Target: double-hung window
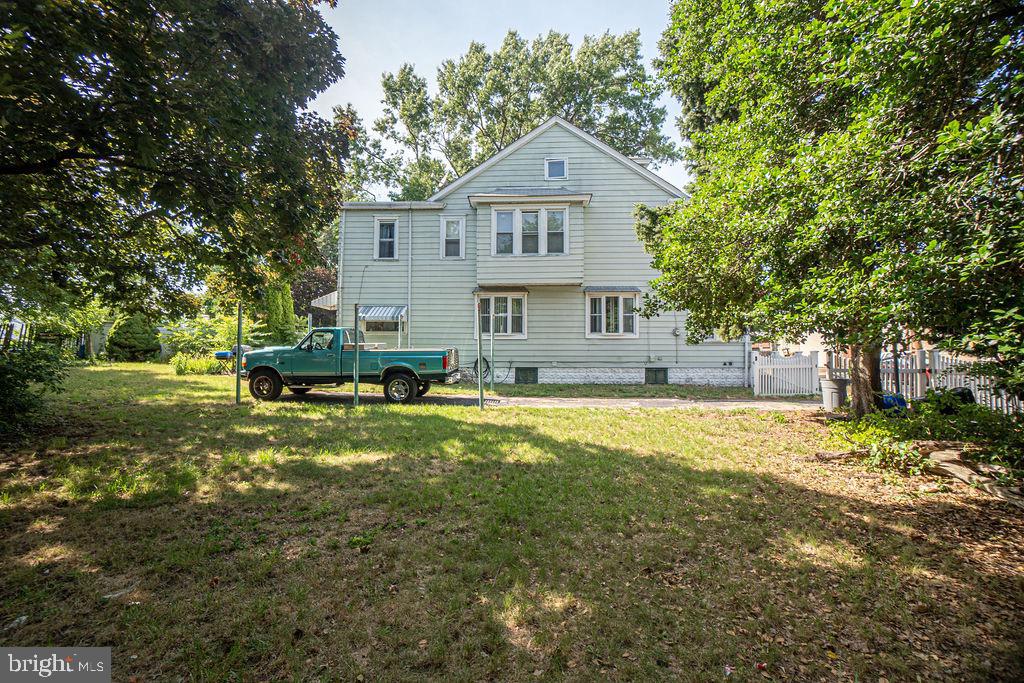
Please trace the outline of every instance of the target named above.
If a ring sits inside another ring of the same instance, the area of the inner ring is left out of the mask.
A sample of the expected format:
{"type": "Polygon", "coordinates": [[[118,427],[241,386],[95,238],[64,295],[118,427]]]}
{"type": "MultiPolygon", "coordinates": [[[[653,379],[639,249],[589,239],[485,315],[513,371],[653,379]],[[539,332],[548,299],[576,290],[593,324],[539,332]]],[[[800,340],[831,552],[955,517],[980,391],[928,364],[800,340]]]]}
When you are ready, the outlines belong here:
{"type": "Polygon", "coordinates": [[[479,297],[480,309],[480,318],[478,328],[485,337],[490,336],[492,325],[496,337],[526,338],[526,296],[522,294],[509,294],[507,295],[483,295],[479,297]]]}
{"type": "Polygon", "coordinates": [[[535,210],[521,212],[521,253],[525,255],[528,254],[536,254],[540,253],[540,212],[535,210]]]}
{"type": "Polygon", "coordinates": [[[567,229],[567,207],[540,207],[538,208],[496,208],[493,213],[494,235],[493,233],[494,255],[521,256],[530,256],[560,254],[568,254],[567,229]]]}
{"type": "Polygon", "coordinates": [[[374,251],[374,258],[381,260],[396,260],[398,257],[398,241],[397,220],[393,218],[375,218],[374,251]]]}
{"type": "Polygon", "coordinates": [[[638,337],[637,313],[636,309],[637,303],[636,294],[604,294],[598,295],[592,294],[587,296],[587,337],[638,337]]]}
{"type": "Polygon", "coordinates": [[[448,259],[460,259],[465,258],[465,219],[462,217],[442,215],[441,220],[441,258],[448,259]]]}

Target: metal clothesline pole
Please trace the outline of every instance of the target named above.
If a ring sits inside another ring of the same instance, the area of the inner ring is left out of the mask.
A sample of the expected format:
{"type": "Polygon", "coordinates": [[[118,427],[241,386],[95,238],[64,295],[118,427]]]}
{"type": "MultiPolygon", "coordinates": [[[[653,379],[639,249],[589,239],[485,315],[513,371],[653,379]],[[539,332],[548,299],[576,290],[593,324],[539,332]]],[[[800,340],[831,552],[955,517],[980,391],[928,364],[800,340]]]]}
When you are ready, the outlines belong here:
{"type": "Polygon", "coordinates": [[[493,298],[492,303],[489,307],[490,350],[489,365],[489,377],[490,389],[493,393],[495,383],[496,365],[494,353],[494,342],[495,338],[494,321],[494,315],[493,298]]]}
{"type": "Polygon", "coordinates": [[[237,306],[236,346],[234,355],[235,363],[235,400],[237,406],[241,403],[241,375],[242,349],[242,305],[240,301],[237,306]]]}
{"type": "Polygon", "coordinates": [[[483,332],[482,331],[482,320],[480,308],[480,299],[477,297],[476,306],[477,328],[478,328],[477,339],[477,376],[479,396],[479,409],[484,410],[484,404],[483,366],[482,347],[483,332]]]}
{"type": "Polygon", "coordinates": [[[354,341],[353,368],[353,407],[358,407],[359,403],[359,377],[360,373],[359,358],[359,312],[360,306],[357,302],[354,306],[354,316],[353,337],[354,341]]]}

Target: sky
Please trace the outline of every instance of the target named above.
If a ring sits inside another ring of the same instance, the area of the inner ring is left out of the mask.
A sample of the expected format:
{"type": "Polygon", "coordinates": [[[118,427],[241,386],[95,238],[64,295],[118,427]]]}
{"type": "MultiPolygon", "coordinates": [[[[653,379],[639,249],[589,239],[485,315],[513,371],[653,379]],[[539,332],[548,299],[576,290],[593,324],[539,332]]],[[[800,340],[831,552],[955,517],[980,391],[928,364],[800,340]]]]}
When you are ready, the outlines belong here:
{"type": "MultiPolygon", "coordinates": [[[[443,60],[464,54],[472,40],[484,43],[491,51],[498,47],[509,29],[514,29],[527,40],[552,30],[568,34],[574,46],[578,46],[584,36],[610,32],[620,34],[628,30],[639,29],[643,46],[643,55],[648,67],[657,52],[657,42],[668,21],[668,0],[636,0],[632,3],[613,0],[521,0],[517,2],[458,0],[340,0],[337,9],[323,9],[323,14],[338,36],[340,50],[346,61],[346,75],[314,101],[313,109],[328,117],[333,106],[350,102],[368,125],[382,113],[380,74],[398,70],[403,63],[411,63],[433,88],[437,68],[443,60]]],[[[663,132],[678,144],[680,138],[675,122],[679,109],[678,102],[664,94],[660,103],[668,110],[663,132]]],[[[656,172],[679,187],[687,182],[687,174],[681,163],[661,165],[656,172]]]]}

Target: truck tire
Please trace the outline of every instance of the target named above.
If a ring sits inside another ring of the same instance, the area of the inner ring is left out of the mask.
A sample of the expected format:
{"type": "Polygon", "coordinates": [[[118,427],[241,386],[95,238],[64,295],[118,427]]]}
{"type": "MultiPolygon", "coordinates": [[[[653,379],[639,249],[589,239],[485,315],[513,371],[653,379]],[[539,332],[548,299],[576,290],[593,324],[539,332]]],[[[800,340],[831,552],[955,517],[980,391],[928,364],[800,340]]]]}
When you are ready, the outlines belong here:
{"type": "Polygon", "coordinates": [[[417,390],[417,383],[414,377],[406,373],[397,373],[389,375],[384,384],[384,395],[386,403],[408,403],[416,396],[417,390]]]}
{"type": "Polygon", "coordinates": [[[288,389],[292,394],[299,395],[304,395],[308,393],[311,389],[311,387],[288,387],[288,389]]]}
{"type": "Polygon", "coordinates": [[[416,396],[421,397],[428,393],[431,385],[430,381],[420,381],[417,386],[416,396]]]}
{"type": "Polygon", "coordinates": [[[253,372],[249,378],[249,388],[251,396],[257,400],[266,401],[276,400],[281,395],[283,388],[283,384],[280,377],[273,371],[264,369],[253,372]]]}

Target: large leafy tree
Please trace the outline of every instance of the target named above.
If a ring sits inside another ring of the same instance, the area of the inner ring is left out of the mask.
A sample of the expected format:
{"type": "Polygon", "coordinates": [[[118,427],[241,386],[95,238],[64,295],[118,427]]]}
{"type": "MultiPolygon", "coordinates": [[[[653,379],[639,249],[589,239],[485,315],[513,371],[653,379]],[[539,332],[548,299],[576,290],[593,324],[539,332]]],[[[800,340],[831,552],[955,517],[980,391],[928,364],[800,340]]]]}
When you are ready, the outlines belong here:
{"type": "Polygon", "coordinates": [[[852,348],[854,410],[870,411],[878,391],[878,350],[906,330],[991,359],[1001,368],[1009,388],[1024,359],[1020,312],[1024,311],[1024,241],[1022,237],[1024,140],[1022,131],[1024,15],[1019,4],[994,0],[972,3],[950,0],[893,3],[880,0],[680,0],[673,5],[672,22],[662,39],[662,74],[684,105],[680,125],[691,142],[686,155],[696,171],[691,200],[660,210],[639,210],[638,230],[663,275],[655,281],[653,307],[670,305],[689,309],[689,333],[697,338],[719,328],[734,333],[751,328],[772,337],[796,337],[820,331],[831,344],[852,348]]]}
{"type": "Polygon", "coordinates": [[[575,50],[567,35],[552,31],[529,42],[510,30],[499,48],[493,51],[474,41],[465,55],[443,62],[436,74],[436,95],[431,95],[427,81],[408,64],[382,77],[384,113],[368,132],[349,107],[335,111],[338,119],[357,130],[352,160],[366,170],[363,184],[355,183],[353,195],[365,194],[370,183],[390,186],[393,200],[423,200],[449,181],[463,174],[555,114],[597,136],[626,155],[645,155],[659,162],[678,158],[676,147],[660,132],[667,112],[656,103],[662,89],[648,74],[641,55],[639,32],[586,36],[575,50]]]}
{"type": "Polygon", "coordinates": [[[210,266],[218,265],[237,287],[259,287],[267,272],[293,269],[336,213],[344,138],[335,124],[305,111],[309,101],[344,73],[335,35],[317,11],[317,0],[72,0],[64,2],[19,0],[0,4],[0,274],[0,309],[29,311],[51,301],[99,296],[108,303],[169,312],[184,306],[210,266]]]}

